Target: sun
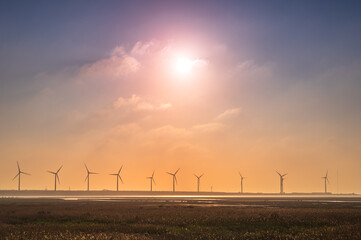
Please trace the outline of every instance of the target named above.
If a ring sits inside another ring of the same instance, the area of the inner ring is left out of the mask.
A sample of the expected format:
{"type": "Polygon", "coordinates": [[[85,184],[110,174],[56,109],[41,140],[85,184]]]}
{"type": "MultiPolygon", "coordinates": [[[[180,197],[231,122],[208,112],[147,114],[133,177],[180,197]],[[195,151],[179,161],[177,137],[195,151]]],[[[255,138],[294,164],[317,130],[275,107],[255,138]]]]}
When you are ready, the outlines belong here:
{"type": "Polygon", "coordinates": [[[185,57],[181,57],[177,59],[175,63],[175,69],[177,73],[182,75],[189,74],[192,70],[194,63],[195,62],[185,57]]]}

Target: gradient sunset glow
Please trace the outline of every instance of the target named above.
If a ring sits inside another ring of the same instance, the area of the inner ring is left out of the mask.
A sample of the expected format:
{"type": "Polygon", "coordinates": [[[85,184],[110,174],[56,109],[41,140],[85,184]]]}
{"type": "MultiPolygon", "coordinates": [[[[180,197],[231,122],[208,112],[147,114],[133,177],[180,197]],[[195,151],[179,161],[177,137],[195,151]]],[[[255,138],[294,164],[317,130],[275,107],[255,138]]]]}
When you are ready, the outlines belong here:
{"type": "Polygon", "coordinates": [[[276,1],[268,5],[255,1],[210,1],[193,3],[189,1],[133,1],[126,3],[119,1],[71,1],[24,3],[14,3],[8,0],[0,9],[0,189],[17,189],[17,181],[12,179],[17,173],[17,160],[23,170],[32,175],[22,177],[22,189],[52,189],[54,176],[46,172],[55,170],[61,166],[59,190],[85,190],[86,164],[90,170],[101,174],[91,176],[91,190],[116,189],[114,176],[109,176],[123,166],[119,190],[149,190],[149,178],[155,170],[153,191],[172,191],[172,180],[166,172],[175,172],[179,167],[177,191],[197,191],[197,179],[193,176],[203,174],[200,190],[240,192],[240,171],[244,177],[244,192],[279,192],[279,177],[276,172],[288,173],[284,185],[285,192],[323,192],[323,177],[328,170],[330,192],[361,193],[361,80],[361,54],[359,44],[361,40],[359,4],[344,4],[340,2],[301,4],[297,2],[288,3],[276,1]]]}

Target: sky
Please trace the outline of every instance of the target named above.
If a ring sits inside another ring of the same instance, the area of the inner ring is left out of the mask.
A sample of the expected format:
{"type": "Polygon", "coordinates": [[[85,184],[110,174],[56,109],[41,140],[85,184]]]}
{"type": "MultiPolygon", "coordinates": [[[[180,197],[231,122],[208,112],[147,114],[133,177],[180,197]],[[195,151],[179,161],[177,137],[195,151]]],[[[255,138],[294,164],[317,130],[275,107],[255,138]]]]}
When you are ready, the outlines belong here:
{"type": "Polygon", "coordinates": [[[17,189],[17,180],[12,180],[17,173],[17,160],[22,170],[32,175],[22,177],[21,189],[53,189],[54,177],[46,171],[55,171],[62,165],[59,189],[85,190],[86,163],[90,171],[101,173],[91,177],[91,190],[116,189],[115,177],[108,174],[115,173],[123,165],[121,190],[149,190],[149,177],[155,170],[156,191],[172,190],[172,177],[165,172],[175,172],[179,167],[177,191],[196,191],[195,175],[203,174],[200,190],[240,192],[240,172],[244,177],[244,192],[279,192],[279,177],[276,172],[287,173],[284,185],[285,192],[324,192],[323,176],[328,172],[329,181],[328,190],[334,193],[361,193],[361,46],[361,4],[357,1],[127,1],[2,1],[0,12],[0,189],[17,189]]]}

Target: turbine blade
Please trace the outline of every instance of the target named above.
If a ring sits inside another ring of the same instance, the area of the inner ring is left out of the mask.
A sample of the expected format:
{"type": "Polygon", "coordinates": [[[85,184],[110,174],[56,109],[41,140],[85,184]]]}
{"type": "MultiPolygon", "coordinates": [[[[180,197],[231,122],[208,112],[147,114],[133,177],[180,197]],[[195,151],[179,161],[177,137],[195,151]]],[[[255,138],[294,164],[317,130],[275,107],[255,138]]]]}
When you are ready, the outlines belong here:
{"type": "Polygon", "coordinates": [[[155,169],[152,174],[152,179],[154,177],[155,169]]]}
{"type": "Polygon", "coordinates": [[[52,174],[56,174],[56,173],[51,171],[47,171],[47,172],[52,174]]]}
{"type": "Polygon", "coordinates": [[[108,174],[111,175],[118,176],[118,174],[116,173],[114,174],[108,174]]]}
{"type": "Polygon", "coordinates": [[[328,174],[328,169],[326,173],[326,179],[328,174]]]}
{"type": "Polygon", "coordinates": [[[153,177],[152,179],[153,182],[156,186],[156,183],[153,177]]]}
{"type": "Polygon", "coordinates": [[[59,184],[60,184],[60,180],[58,174],[56,174],[56,178],[57,178],[59,184]]]}
{"type": "Polygon", "coordinates": [[[89,171],[86,164],[84,163],[85,166],[88,173],[89,173],[89,171]]]}
{"type": "Polygon", "coordinates": [[[18,161],[17,162],[18,171],[20,172],[20,169],[18,161]]]}
{"type": "Polygon", "coordinates": [[[119,178],[124,185],[124,183],[122,179],[121,176],[118,175],[119,178]]]}
{"type": "Polygon", "coordinates": [[[123,165],[122,165],[119,170],[118,172],[118,176],[119,175],[123,167],[123,165]]]}
{"type": "Polygon", "coordinates": [[[24,172],[20,172],[23,174],[27,175],[31,175],[31,174],[24,172]]]}
{"type": "Polygon", "coordinates": [[[11,180],[13,180],[21,173],[19,173],[11,180]]]}
{"type": "Polygon", "coordinates": [[[88,174],[85,179],[84,181],[85,183],[88,178],[89,176],[89,174],[88,174]]]}
{"type": "Polygon", "coordinates": [[[205,174],[203,174],[201,175],[200,176],[199,178],[200,178],[205,174]]]}
{"type": "Polygon", "coordinates": [[[173,174],[169,172],[165,172],[168,174],[173,176],[173,174]]]}
{"type": "Polygon", "coordinates": [[[180,168],[173,174],[176,175],[177,174],[180,169],[180,168]]]}
{"type": "Polygon", "coordinates": [[[285,176],[289,173],[287,173],[283,175],[281,176],[283,177],[285,176]]]}
{"type": "Polygon", "coordinates": [[[57,170],[56,174],[57,172],[58,174],[61,169],[62,169],[63,165],[57,170]]]}
{"type": "Polygon", "coordinates": [[[199,177],[195,174],[193,175],[197,178],[199,177]]]}
{"type": "Polygon", "coordinates": [[[242,174],[239,172],[238,172],[241,177],[242,177],[242,174]]]}
{"type": "Polygon", "coordinates": [[[178,184],[177,181],[176,175],[174,175],[175,183],[178,184]]]}
{"type": "Polygon", "coordinates": [[[276,171],[278,175],[283,176],[277,171],[276,171]]]}

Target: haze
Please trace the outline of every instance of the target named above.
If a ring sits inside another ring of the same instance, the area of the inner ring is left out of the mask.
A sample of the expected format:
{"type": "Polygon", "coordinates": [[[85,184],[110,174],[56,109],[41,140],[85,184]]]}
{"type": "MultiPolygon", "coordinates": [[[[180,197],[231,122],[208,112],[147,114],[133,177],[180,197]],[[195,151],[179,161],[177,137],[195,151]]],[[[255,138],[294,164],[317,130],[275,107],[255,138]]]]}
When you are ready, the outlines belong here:
{"type": "Polygon", "coordinates": [[[165,172],[175,172],[179,167],[177,191],[197,191],[197,183],[194,174],[203,175],[199,191],[223,191],[240,192],[239,170],[244,177],[244,192],[279,192],[279,177],[275,171],[288,173],[284,183],[284,192],[323,192],[324,186],[323,177],[327,170],[330,183],[327,190],[336,193],[361,193],[361,80],[361,24],[360,5],[359,1],[226,1],[180,1],[133,1],[126,3],[119,1],[48,1],[22,2],[4,1],[0,9],[0,189],[17,189],[17,181],[12,179],[17,173],[16,160],[23,170],[33,175],[22,177],[22,189],[52,189],[54,176],[46,171],[55,171],[61,166],[59,190],[76,189],[86,190],[84,162],[93,171],[101,174],[91,176],[91,190],[116,189],[114,174],[123,165],[122,174],[123,184],[119,183],[119,190],[149,190],[149,177],[155,169],[153,191],[172,191],[172,178],[165,172]]]}

